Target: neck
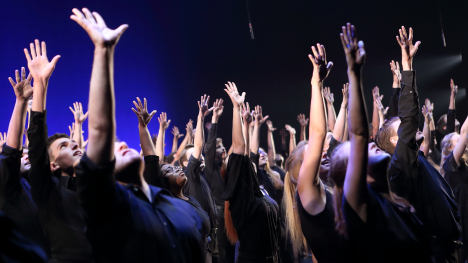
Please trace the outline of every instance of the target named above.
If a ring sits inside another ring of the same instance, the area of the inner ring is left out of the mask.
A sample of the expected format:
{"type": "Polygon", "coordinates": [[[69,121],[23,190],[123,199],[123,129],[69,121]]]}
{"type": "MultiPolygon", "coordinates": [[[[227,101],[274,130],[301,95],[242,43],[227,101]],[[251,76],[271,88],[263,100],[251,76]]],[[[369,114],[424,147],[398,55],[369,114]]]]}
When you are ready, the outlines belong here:
{"type": "Polygon", "coordinates": [[[171,189],[170,190],[172,194],[176,197],[184,200],[188,200],[189,199],[185,196],[184,195],[182,189],[184,188],[180,187],[176,186],[177,187],[171,187],[171,189]]]}

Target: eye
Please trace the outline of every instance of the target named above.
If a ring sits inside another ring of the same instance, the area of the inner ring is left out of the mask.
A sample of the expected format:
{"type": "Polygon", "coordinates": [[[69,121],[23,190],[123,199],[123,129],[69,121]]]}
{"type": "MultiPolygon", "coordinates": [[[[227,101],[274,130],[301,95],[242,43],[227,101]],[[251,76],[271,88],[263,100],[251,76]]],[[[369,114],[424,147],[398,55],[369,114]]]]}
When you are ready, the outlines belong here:
{"type": "Polygon", "coordinates": [[[66,148],[68,146],[65,145],[61,145],[60,150],[62,150],[66,148]]]}

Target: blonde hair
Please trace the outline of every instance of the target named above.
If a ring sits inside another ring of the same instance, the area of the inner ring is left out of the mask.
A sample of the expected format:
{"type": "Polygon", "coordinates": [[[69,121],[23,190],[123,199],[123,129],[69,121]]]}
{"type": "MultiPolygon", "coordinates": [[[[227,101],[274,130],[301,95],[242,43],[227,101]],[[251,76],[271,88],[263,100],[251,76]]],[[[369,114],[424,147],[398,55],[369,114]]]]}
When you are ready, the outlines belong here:
{"type": "Polygon", "coordinates": [[[307,242],[303,234],[297,208],[296,194],[299,171],[302,164],[305,151],[305,147],[308,143],[308,141],[301,141],[287,159],[285,165],[286,171],[282,203],[286,226],[286,235],[291,241],[294,255],[296,256],[307,250],[307,242]]]}
{"type": "MultiPolygon", "coordinates": [[[[444,176],[444,172],[443,165],[449,156],[453,151],[456,145],[457,144],[453,145],[451,142],[451,140],[454,135],[458,134],[457,132],[453,132],[446,135],[441,142],[441,160],[440,164],[439,171],[442,176],[444,176]]],[[[461,158],[460,162],[465,162],[466,165],[468,165],[468,151],[465,145],[465,150],[461,158]]]]}

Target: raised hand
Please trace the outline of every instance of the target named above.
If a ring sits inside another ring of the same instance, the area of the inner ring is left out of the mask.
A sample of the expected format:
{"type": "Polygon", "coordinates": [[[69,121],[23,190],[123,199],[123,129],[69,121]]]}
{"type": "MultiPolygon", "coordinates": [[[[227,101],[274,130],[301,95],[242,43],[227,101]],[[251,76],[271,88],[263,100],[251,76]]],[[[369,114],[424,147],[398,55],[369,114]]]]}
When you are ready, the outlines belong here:
{"type": "Polygon", "coordinates": [[[74,135],[75,128],[75,124],[74,121],[70,127],[69,125],[70,139],[73,139],[74,135]]]}
{"type": "Polygon", "coordinates": [[[380,87],[376,86],[372,89],[373,99],[374,101],[378,99],[380,95],[379,92],[379,88],[380,87]]]}
{"type": "Polygon", "coordinates": [[[422,113],[424,117],[426,122],[427,122],[431,121],[432,117],[431,119],[432,115],[432,111],[431,113],[426,106],[425,104],[422,108],[422,113]]]}
{"type": "Polygon", "coordinates": [[[16,82],[16,84],[10,76],[9,80],[14,90],[17,100],[19,100],[23,102],[25,102],[29,100],[33,93],[33,89],[31,85],[31,82],[32,76],[30,73],[26,79],[26,74],[25,69],[23,66],[21,69],[21,79],[18,70],[15,71],[16,82]]]}
{"type": "Polygon", "coordinates": [[[271,120],[267,120],[266,123],[270,132],[272,132],[276,130],[276,128],[274,128],[272,123],[271,120]]]}
{"type": "Polygon", "coordinates": [[[213,112],[213,117],[217,119],[218,118],[222,115],[224,107],[223,104],[223,100],[221,99],[217,99],[213,104],[213,108],[212,106],[213,112]]]}
{"type": "Polygon", "coordinates": [[[329,87],[325,87],[323,91],[325,99],[326,99],[328,104],[333,104],[334,102],[334,94],[332,93],[331,92],[329,87]]]}
{"type": "Polygon", "coordinates": [[[262,111],[262,107],[257,105],[255,108],[254,114],[255,122],[256,124],[261,125],[270,117],[268,115],[264,117],[263,118],[262,111]]]}
{"type": "Polygon", "coordinates": [[[409,30],[409,34],[407,34],[407,32],[404,26],[403,25],[399,31],[399,35],[401,36],[396,36],[396,38],[401,48],[402,54],[402,64],[403,70],[412,70],[412,60],[416,53],[421,42],[417,41],[413,46],[413,31],[411,27],[409,30]]]}
{"type": "Polygon", "coordinates": [[[343,88],[342,91],[343,95],[343,99],[341,107],[347,108],[349,96],[349,84],[347,83],[345,84],[343,84],[343,88]]]}
{"type": "Polygon", "coordinates": [[[342,28],[343,33],[340,34],[342,45],[345,52],[347,62],[348,66],[348,69],[353,70],[360,70],[365,61],[366,54],[364,49],[364,45],[363,41],[357,41],[356,32],[354,25],[347,23],[346,28],[344,25],[342,28]]]}
{"type": "Polygon", "coordinates": [[[190,119],[188,123],[186,125],[186,133],[188,136],[192,135],[193,131],[193,121],[190,119]]]}
{"type": "Polygon", "coordinates": [[[172,130],[172,134],[174,135],[174,138],[178,139],[184,136],[184,134],[180,134],[179,131],[178,127],[174,126],[172,130]]]}
{"type": "Polygon", "coordinates": [[[241,104],[241,113],[244,123],[245,124],[250,125],[252,123],[253,119],[252,115],[253,115],[254,111],[250,112],[250,107],[248,102],[241,104]]]}
{"type": "Polygon", "coordinates": [[[431,113],[433,112],[434,107],[434,103],[430,103],[432,102],[427,98],[425,100],[425,106],[427,110],[431,113]]]}
{"type": "Polygon", "coordinates": [[[290,134],[295,135],[296,134],[296,130],[292,127],[289,125],[285,125],[286,130],[289,131],[290,134]]]}
{"type": "Polygon", "coordinates": [[[73,104],[74,108],[69,107],[69,108],[74,115],[75,123],[81,124],[86,120],[88,116],[88,112],[85,113],[87,114],[83,114],[83,108],[81,103],[76,102],[74,103],[73,104]]]}
{"type": "Polygon", "coordinates": [[[129,27],[126,23],[122,25],[116,29],[112,30],[107,27],[102,17],[96,12],[91,12],[86,8],[82,9],[83,13],[76,8],[71,11],[75,14],[70,16],[70,18],[79,24],[88,34],[92,41],[96,47],[115,47],[120,38],[124,31],[129,27]]]}
{"type": "Polygon", "coordinates": [[[244,103],[246,93],[244,92],[240,95],[234,82],[229,82],[228,80],[228,84],[225,84],[226,88],[227,89],[224,89],[231,99],[232,102],[235,107],[240,107],[241,104],[244,103]]]}
{"type": "Polygon", "coordinates": [[[398,86],[394,88],[398,88],[401,80],[401,76],[400,67],[398,61],[396,63],[392,60],[390,63],[391,70],[393,75],[393,84],[396,84],[394,85],[395,87],[397,83],[398,85],[398,86]]]}
{"type": "Polygon", "coordinates": [[[160,124],[160,129],[165,130],[168,128],[171,121],[172,120],[167,120],[167,116],[165,112],[162,112],[158,118],[158,120],[160,124]]]}
{"type": "Polygon", "coordinates": [[[0,146],[4,146],[2,145],[5,144],[7,139],[7,135],[5,131],[3,134],[3,136],[1,132],[0,131],[0,146]]]}
{"type": "Polygon", "coordinates": [[[299,114],[297,118],[297,119],[301,126],[307,126],[308,122],[309,122],[309,118],[306,119],[304,114],[299,114]]]}
{"type": "Polygon", "coordinates": [[[138,96],[137,99],[138,103],[134,101],[133,102],[135,106],[136,109],[132,108],[132,109],[138,118],[139,125],[143,127],[146,127],[149,123],[154,115],[154,114],[158,111],[154,110],[150,113],[148,113],[147,106],[147,102],[145,97],[144,100],[144,104],[142,104],[138,96]]]}
{"type": "Polygon", "coordinates": [[[377,107],[382,115],[383,116],[385,116],[387,114],[389,107],[385,108],[384,107],[381,101],[382,101],[383,95],[382,95],[378,97],[374,102],[377,107]]]}
{"type": "MultiPolygon", "coordinates": [[[[49,62],[47,55],[46,43],[44,41],[41,43],[42,49],[40,45],[39,40],[35,39],[35,44],[30,43],[30,53],[25,47],[24,52],[27,60],[30,73],[34,79],[35,83],[39,82],[43,83],[41,87],[45,90],[47,86],[48,81],[52,73],[55,68],[57,62],[61,55],[57,55],[49,62]]],[[[35,87],[39,85],[35,85],[35,87]]]]}
{"type": "Polygon", "coordinates": [[[288,133],[287,134],[286,129],[281,129],[280,132],[280,137],[281,135],[282,139],[285,139],[287,137],[288,133]]]}
{"type": "Polygon", "coordinates": [[[205,95],[203,96],[201,96],[201,101],[198,101],[199,111],[199,116],[200,114],[202,118],[206,117],[214,108],[215,107],[209,108],[208,109],[208,105],[210,97],[205,95]]]}
{"type": "Polygon", "coordinates": [[[456,97],[456,96],[458,92],[458,86],[454,84],[454,83],[453,79],[450,80],[451,96],[456,97]]]}
{"type": "Polygon", "coordinates": [[[308,55],[313,65],[313,73],[311,83],[312,84],[316,83],[321,82],[326,79],[333,65],[331,61],[327,63],[326,58],[326,53],[325,48],[324,46],[317,43],[317,48],[314,46],[311,47],[313,55],[312,53],[308,55]]]}

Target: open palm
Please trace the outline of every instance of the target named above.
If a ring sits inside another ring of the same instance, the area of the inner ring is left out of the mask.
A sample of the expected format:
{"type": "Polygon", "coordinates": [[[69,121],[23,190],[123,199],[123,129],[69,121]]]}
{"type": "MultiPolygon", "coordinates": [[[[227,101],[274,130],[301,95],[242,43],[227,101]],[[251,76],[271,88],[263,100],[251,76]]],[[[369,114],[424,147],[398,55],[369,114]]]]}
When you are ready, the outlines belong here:
{"type": "Polygon", "coordinates": [[[22,101],[28,101],[30,97],[31,97],[33,93],[33,89],[31,85],[30,86],[31,82],[32,76],[30,73],[26,79],[26,74],[25,69],[26,68],[22,67],[21,78],[20,80],[20,76],[18,70],[15,71],[16,82],[16,84],[10,76],[9,80],[14,89],[15,94],[17,98],[18,99],[22,101]]]}

